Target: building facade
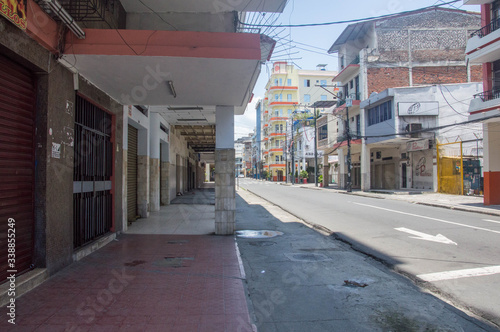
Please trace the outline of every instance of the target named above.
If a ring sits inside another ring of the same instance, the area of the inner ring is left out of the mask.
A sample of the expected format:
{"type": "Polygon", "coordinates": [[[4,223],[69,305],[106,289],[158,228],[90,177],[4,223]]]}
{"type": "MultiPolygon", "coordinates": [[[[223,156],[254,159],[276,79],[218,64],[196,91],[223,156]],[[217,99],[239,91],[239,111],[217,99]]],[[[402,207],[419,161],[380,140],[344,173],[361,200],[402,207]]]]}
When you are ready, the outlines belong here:
{"type": "Polygon", "coordinates": [[[361,102],[362,132],[363,140],[361,156],[353,156],[353,162],[361,164],[361,190],[380,189],[396,190],[401,189],[419,189],[452,194],[481,193],[481,167],[483,156],[483,148],[482,125],[477,123],[458,126],[456,124],[467,120],[467,104],[456,101],[465,100],[482,89],[482,83],[464,83],[387,89],[361,102]]]}
{"type": "Polygon", "coordinates": [[[483,64],[482,77],[483,91],[474,95],[469,107],[469,120],[482,122],[483,126],[484,150],[484,205],[500,204],[500,151],[498,145],[500,137],[500,55],[499,51],[500,47],[500,1],[492,1],[464,0],[465,5],[481,5],[481,28],[471,33],[467,44],[466,57],[469,62],[476,65],[483,64]]]}
{"type": "MultiPolygon", "coordinates": [[[[0,110],[0,154],[2,195],[0,201],[2,219],[0,232],[6,234],[9,220],[25,235],[18,237],[18,272],[29,278],[45,278],[112,240],[119,233],[127,230],[128,223],[171,202],[177,193],[191,190],[203,181],[204,166],[210,165],[199,158],[204,153],[212,153],[215,174],[216,201],[215,214],[217,234],[232,234],[234,229],[235,198],[234,185],[234,115],[244,112],[263,63],[269,58],[274,41],[261,34],[241,33],[234,23],[244,10],[282,12],[285,1],[268,1],[263,7],[251,1],[242,1],[234,6],[214,7],[213,1],[200,1],[196,4],[155,2],[147,13],[136,1],[127,0],[107,2],[92,17],[81,15],[76,6],[53,10],[57,1],[27,1],[20,25],[19,17],[0,17],[0,61],[4,101],[0,110]]],[[[0,256],[1,273],[7,272],[7,254],[0,256]]],[[[87,1],[76,1],[83,7],[92,5],[87,1]]]]}
{"type": "Polygon", "coordinates": [[[438,84],[481,82],[482,65],[466,61],[463,55],[466,45],[465,36],[480,27],[480,15],[464,11],[440,8],[433,8],[398,15],[388,18],[353,24],[348,26],[330,48],[329,53],[338,53],[340,73],[333,80],[341,85],[339,103],[334,113],[339,119],[337,124],[338,132],[337,143],[331,148],[339,157],[339,183],[342,188],[346,187],[349,171],[351,175],[351,184],[353,188],[360,188],[362,179],[360,159],[362,143],[361,132],[363,119],[360,110],[361,101],[368,99],[372,93],[379,93],[389,88],[438,84]],[[348,127],[353,162],[351,170],[347,170],[347,129],[348,127]],[[348,108],[345,100],[349,100],[348,108]]]}
{"type": "MultiPolygon", "coordinates": [[[[326,70],[326,65],[319,65],[317,70],[301,70],[285,62],[275,62],[273,66],[272,73],[266,85],[266,93],[263,105],[262,124],[263,148],[263,168],[272,181],[286,181],[287,156],[285,152],[287,136],[287,129],[291,124],[296,112],[303,112],[316,101],[332,99],[332,95],[321,87],[322,86],[331,92],[334,90],[328,85],[336,74],[336,72],[326,70]]],[[[302,135],[301,131],[297,137],[296,143],[302,135]]],[[[311,136],[314,137],[314,128],[311,136]]]]}

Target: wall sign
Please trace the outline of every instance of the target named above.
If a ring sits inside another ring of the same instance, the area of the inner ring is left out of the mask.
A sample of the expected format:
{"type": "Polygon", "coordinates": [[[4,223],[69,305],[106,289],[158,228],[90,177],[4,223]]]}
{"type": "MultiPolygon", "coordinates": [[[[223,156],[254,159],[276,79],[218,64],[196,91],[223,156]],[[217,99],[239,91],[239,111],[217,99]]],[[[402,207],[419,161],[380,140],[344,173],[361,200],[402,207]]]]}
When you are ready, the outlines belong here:
{"type": "Polygon", "coordinates": [[[26,30],[27,25],[26,4],[26,0],[0,0],[0,13],[9,20],[22,30],[26,30]]]}
{"type": "Polygon", "coordinates": [[[399,116],[432,116],[439,115],[439,102],[398,102],[398,112],[399,116]]]}
{"type": "Polygon", "coordinates": [[[425,139],[427,140],[422,140],[410,142],[407,143],[407,151],[409,152],[425,150],[429,149],[429,140],[425,139]]]}

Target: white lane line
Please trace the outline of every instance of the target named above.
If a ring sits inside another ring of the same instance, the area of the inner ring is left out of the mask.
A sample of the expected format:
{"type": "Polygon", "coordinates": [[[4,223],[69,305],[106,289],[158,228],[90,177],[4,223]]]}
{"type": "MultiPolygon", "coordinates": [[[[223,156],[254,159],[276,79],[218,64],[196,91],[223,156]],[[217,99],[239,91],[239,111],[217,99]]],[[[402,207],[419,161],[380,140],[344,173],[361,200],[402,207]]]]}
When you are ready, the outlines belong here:
{"type": "Polygon", "coordinates": [[[500,224],[500,221],[491,220],[487,219],[481,219],[484,221],[495,223],[496,223],[500,224]]]}
{"type": "Polygon", "coordinates": [[[492,266],[488,267],[468,269],[441,272],[425,274],[417,275],[417,277],[425,281],[431,282],[436,281],[440,281],[456,279],[463,278],[483,276],[496,274],[500,274],[500,266],[492,266]]]}
{"type": "Polygon", "coordinates": [[[366,204],[358,203],[355,202],[354,204],[373,208],[382,210],[401,214],[411,216],[417,217],[425,219],[432,220],[444,223],[460,226],[473,229],[482,230],[488,232],[499,234],[500,234],[500,231],[492,230],[486,228],[478,227],[473,226],[465,224],[453,222],[435,218],[404,212],[385,208],[380,207],[366,204]]]}

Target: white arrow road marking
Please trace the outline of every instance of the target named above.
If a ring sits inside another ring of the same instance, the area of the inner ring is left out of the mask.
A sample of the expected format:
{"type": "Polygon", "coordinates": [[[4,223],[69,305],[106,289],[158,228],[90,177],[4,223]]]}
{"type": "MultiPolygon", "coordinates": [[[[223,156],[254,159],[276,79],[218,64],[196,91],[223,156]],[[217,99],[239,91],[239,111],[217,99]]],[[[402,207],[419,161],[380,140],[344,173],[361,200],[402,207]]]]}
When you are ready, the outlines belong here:
{"type": "Polygon", "coordinates": [[[355,202],[354,204],[364,206],[387,211],[401,214],[406,215],[417,217],[425,219],[432,220],[444,223],[460,226],[474,229],[479,230],[481,230],[493,233],[500,234],[500,231],[492,230],[485,228],[477,227],[465,224],[458,223],[444,220],[425,216],[394,210],[389,209],[376,206],[369,205],[355,202]]]}
{"type": "Polygon", "coordinates": [[[499,223],[500,225],[500,221],[491,220],[487,219],[483,219],[483,221],[485,221],[495,223],[499,223]]]}
{"type": "Polygon", "coordinates": [[[420,232],[405,228],[395,228],[395,230],[396,230],[410,234],[411,234],[416,236],[410,236],[410,238],[435,242],[447,244],[452,244],[457,245],[457,243],[451,240],[440,234],[439,234],[435,236],[428,234],[420,232]]]}
{"type": "Polygon", "coordinates": [[[471,277],[483,276],[496,274],[500,274],[500,266],[492,266],[488,267],[468,269],[441,272],[425,274],[417,275],[417,277],[425,281],[431,282],[436,281],[450,280],[455,279],[471,277]]]}

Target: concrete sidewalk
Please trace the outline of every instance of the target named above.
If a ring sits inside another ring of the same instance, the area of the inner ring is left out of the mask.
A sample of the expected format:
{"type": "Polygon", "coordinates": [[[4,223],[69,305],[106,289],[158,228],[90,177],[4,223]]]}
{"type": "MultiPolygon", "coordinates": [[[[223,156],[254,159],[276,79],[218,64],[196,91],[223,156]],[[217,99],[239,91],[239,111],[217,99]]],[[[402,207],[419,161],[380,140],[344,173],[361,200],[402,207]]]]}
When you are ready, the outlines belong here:
{"type": "MultiPolygon", "coordinates": [[[[315,186],[315,184],[295,184],[294,186],[307,189],[318,190],[369,197],[406,201],[410,203],[439,207],[463,211],[469,212],[480,213],[489,215],[500,216],[500,205],[486,206],[484,205],[482,196],[453,195],[437,193],[429,191],[411,190],[375,190],[368,192],[364,192],[360,190],[353,190],[350,194],[343,189],[339,189],[335,186],[324,188],[315,186]]],[[[276,184],[291,186],[291,183],[278,183],[276,184]]]]}
{"type": "Polygon", "coordinates": [[[252,315],[259,332],[327,331],[499,331],[496,327],[452,306],[421,288],[408,279],[394,272],[381,263],[352,249],[349,245],[330,236],[323,235],[305,225],[302,221],[278,207],[241,188],[237,202],[237,229],[280,231],[283,235],[270,238],[237,238],[245,270],[252,315]]]}

